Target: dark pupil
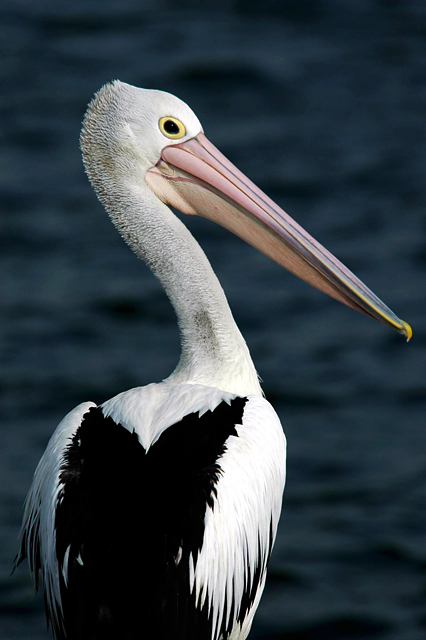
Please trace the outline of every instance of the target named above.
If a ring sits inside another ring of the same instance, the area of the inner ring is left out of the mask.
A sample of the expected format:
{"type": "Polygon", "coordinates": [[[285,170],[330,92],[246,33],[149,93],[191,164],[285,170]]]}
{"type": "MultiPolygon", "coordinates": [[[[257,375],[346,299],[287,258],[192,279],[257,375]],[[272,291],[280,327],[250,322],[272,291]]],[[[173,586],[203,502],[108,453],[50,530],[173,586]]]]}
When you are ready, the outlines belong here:
{"type": "Polygon", "coordinates": [[[171,134],[175,134],[179,133],[179,127],[174,121],[170,120],[166,120],[164,123],[164,129],[167,133],[171,134]]]}

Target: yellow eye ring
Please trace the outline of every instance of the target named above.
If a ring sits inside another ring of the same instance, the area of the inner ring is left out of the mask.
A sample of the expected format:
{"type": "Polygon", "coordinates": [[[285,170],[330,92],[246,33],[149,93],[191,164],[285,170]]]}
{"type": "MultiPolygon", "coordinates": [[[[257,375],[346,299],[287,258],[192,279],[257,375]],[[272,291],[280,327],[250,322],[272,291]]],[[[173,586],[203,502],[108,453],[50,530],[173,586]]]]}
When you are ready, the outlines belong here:
{"type": "Polygon", "coordinates": [[[160,118],[159,125],[160,130],[167,138],[174,139],[180,139],[186,135],[186,131],[185,127],[181,121],[176,118],[169,116],[160,118]]]}

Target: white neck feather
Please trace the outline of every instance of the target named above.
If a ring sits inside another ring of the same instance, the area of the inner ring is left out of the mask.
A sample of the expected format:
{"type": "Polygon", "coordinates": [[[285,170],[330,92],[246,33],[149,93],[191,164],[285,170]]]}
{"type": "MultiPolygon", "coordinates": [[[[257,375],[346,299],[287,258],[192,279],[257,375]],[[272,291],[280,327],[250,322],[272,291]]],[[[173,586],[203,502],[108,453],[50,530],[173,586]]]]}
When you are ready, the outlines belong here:
{"type": "Polygon", "coordinates": [[[199,245],[185,226],[151,191],[141,176],[140,166],[130,161],[126,178],[122,178],[115,171],[111,172],[111,165],[93,156],[94,146],[89,145],[85,132],[82,139],[83,155],[88,175],[99,198],[122,236],[132,249],[151,269],[161,282],[176,312],[181,335],[182,352],[178,365],[168,380],[173,382],[203,384],[241,395],[262,393],[256,372],[246,344],[234,320],[222,288],[207,258],[199,245]]]}

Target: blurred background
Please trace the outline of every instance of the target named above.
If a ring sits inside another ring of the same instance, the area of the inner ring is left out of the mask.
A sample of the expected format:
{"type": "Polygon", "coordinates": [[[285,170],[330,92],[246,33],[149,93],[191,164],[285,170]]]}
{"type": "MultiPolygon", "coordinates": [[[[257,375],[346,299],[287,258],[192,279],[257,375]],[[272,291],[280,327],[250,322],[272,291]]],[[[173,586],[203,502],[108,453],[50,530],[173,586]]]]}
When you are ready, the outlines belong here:
{"type": "Polygon", "coordinates": [[[25,497],[36,465],[55,426],[69,409],[84,400],[102,401],[127,388],[163,379],[173,370],[180,352],[175,316],[158,283],[125,246],[96,199],[84,174],[78,144],[80,125],[87,104],[100,85],[115,78],[143,87],[165,89],[187,101],[199,117],[211,142],[365,281],[395,312],[414,326],[411,344],[387,328],[348,309],[305,285],[222,229],[200,219],[185,220],[211,259],[264,383],[265,393],[280,415],[289,443],[288,477],[283,514],[265,592],[250,638],[254,640],[424,640],[426,633],[426,526],[425,331],[426,3],[422,0],[223,0],[203,4],[200,0],[75,0],[71,2],[4,0],[0,3],[1,95],[1,252],[0,303],[1,307],[0,600],[2,640],[47,638],[42,597],[34,598],[26,565],[10,576],[25,497]]]}

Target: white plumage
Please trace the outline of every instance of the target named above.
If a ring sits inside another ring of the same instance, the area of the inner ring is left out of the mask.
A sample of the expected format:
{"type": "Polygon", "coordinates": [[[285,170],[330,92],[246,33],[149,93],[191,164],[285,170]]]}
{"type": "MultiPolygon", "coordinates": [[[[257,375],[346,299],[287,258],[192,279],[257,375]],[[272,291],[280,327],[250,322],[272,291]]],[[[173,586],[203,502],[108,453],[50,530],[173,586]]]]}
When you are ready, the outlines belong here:
{"type": "Polygon", "coordinates": [[[19,561],[27,556],[36,587],[40,578],[46,597],[47,616],[57,638],[95,639],[245,640],[265,584],[266,570],[278,523],[285,478],[285,438],[277,415],[263,396],[249,350],[234,321],[221,286],[200,246],[167,205],[175,206],[185,214],[199,214],[222,224],[300,277],[344,303],[382,321],[409,337],[411,330],[342,265],[223,157],[206,139],[198,119],[185,103],[170,95],[115,82],[102,88],[89,106],[80,140],[87,173],[97,194],[123,238],[159,278],[177,313],[183,351],[177,367],[167,380],[121,393],[99,407],[90,402],[79,405],[64,418],[52,437],[36,471],[26,504],[19,561]]]}

